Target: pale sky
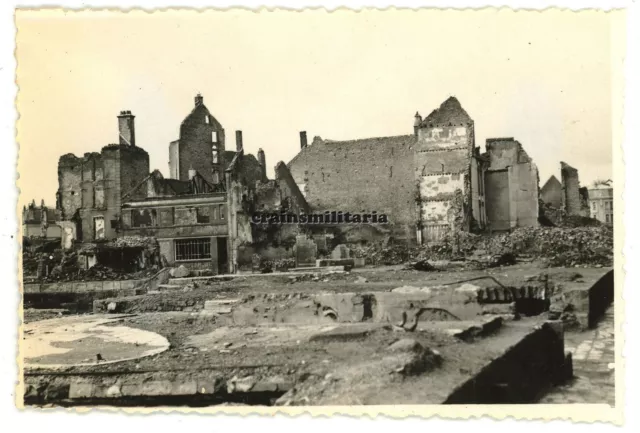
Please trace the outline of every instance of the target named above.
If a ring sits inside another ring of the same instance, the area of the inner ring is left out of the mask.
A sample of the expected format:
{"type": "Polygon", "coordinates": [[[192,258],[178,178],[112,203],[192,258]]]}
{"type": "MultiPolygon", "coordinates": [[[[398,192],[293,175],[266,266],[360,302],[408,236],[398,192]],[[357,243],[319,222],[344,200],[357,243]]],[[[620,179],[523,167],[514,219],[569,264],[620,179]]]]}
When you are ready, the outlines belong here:
{"type": "Polygon", "coordinates": [[[18,125],[21,204],[43,198],[50,207],[55,204],[58,156],[67,153],[84,154],[118,141],[117,113],[130,109],[136,117],[136,143],[150,153],[150,166],[168,176],[168,143],[178,138],[179,124],[192,108],[194,95],[201,91],[206,106],[226,130],[227,149],[235,149],[235,130],[243,130],[245,152],[265,151],[270,178],[277,161],[289,161],[299,150],[299,131],[306,129],[310,143],[314,136],[336,140],[411,134],[416,110],[426,116],[450,95],[456,96],[475,122],[476,144],[484,148],[485,138],[512,136],[521,142],[540,170],[541,187],[551,174],[558,176],[561,159],[578,169],[583,187],[596,179],[612,177],[612,132],[610,14],[594,11],[516,11],[489,9],[480,11],[292,12],[177,12],[147,13],[22,11],[17,14],[18,103],[20,114],[18,125]]]}

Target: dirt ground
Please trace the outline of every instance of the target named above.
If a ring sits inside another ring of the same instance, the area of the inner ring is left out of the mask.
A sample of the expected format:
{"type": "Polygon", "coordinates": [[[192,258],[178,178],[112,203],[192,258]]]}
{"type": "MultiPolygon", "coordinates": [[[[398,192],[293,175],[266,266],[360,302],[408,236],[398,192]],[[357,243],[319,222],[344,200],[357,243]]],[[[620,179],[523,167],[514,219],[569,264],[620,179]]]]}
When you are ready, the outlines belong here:
{"type": "MultiPolygon", "coordinates": [[[[255,381],[275,379],[307,384],[316,404],[380,404],[391,401],[407,404],[441,403],[455,387],[475,374],[544,319],[544,315],[507,323],[497,333],[474,343],[464,342],[438,332],[425,330],[414,332],[408,336],[426,348],[438,350],[444,361],[435,374],[425,374],[408,379],[388,374],[384,351],[391,343],[407,336],[379,324],[348,324],[353,333],[345,338],[314,340],[312,336],[323,331],[325,326],[271,325],[226,328],[227,324],[216,319],[217,315],[204,315],[197,311],[157,311],[123,316],[104,326],[123,326],[157,333],[169,341],[169,349],[156,355],[109,364],[74,366],[65,368],[63,374],[123,376],[146,373],[160,377],[177,372],[209,371],[226,379],[250,377],[255,381]],[[360,332],[358,326],[372,326],[367,332],[360,332]]],[[[144,303],[169,296],[190,304],[212,299],[237,298],[254,294],[283,293],[362,292],[384,291],[404,286],[434,286],[490,276],[506,286],[519,287],[529,281],[539,281],[540,274],[547,274],[550,281],[564,289],[585,286],[596,280],[609,269],[603,268],[545,268],[535,263],[523,263],[517,265],[480,271],[458,270],[435,272],[423,272],[403,269],[399,266],[357,269],[349,273],[310,276],[293,280],[288,276],[271,275],[235,278],[231,280],[194,280],[187,291],[175,289],[169,293],[144,295],[144,303]]],[[[24,318],[30,321],[60,313],[50,311],[39,315],[29,311],[24,318]]],[[[493,280],[475,280],[476,285],[496,285],[493,280]]],[[[27,372],[32,374],[45,371],[31,367],[27,372]]]]}
{"type": "MultiPolygon", "coordinates": [[[[495,336],[489,336],[475,343],[463,342],[439,332],[421,331],[410,333],[399,333],[379,324],[349,325],[332,337],[318,340],[309,337],[332,327],[320,326],[234,327],[224,331],[213,321],[200,321],[195,314],[180,312],[160,312],[135,315],[119,318],[109,325],[152,331],[166,337],[170,343],[169,349],[156,355],[115,363],[68,367],[63,370],[64,375],[95,375],[126,378],[133,374],[151,373],[155,379],[178,372],[189,373],[207,370],[224,379],[250,377],[255,381],[274,381],[308,384],[305,392],[315,396],[315,405],[327,400],[335,404],[379,404],[390,401],[406,403],[439,403],[445,400],[448,394],[534,327],[535,320],[520,321],[513,326],[507,326],[495,336]],[[412,338],[426,348],[437,350],[445,361],[434,373],[406,379],[389,371],[387,347],[402,338],[412,338]],[[263,339],[276,334],[277,338],[263,339]]],[[[47,369],[28,368],[28,373],[43,372],[47,369]]]]}
{"type": "Polygon", "coordinates": [[[506,267],[492,268],[484,270],[454,270],[427,272],[402,269],[402,266],[391,266],[355,269],[347,273],[323,274],[300,276],[294,281],[291,276],[280,276],[276,274],[266,274],[258,276],[246,277],[239,276],[228,281],[200,279],[191,279],[173,280],[172,284],[183,284],[192,283],[195,287],[194,291],[170,294],[188,299],[236,297],[252,294],[293,292],[297,293],[344,292],[362,292],[385,291],[404,286],[416,286],[421,287],[455,283],[473,279],[473,284],[481,287],[497,285],[494,280],[477,278],[490,276],[496,279],[500,284],[511,287],[520,287],[527,281],[545,274],[549,274],[549,280],[565,289],[578,287],[583,283],[590,282],[604,274],[609,268],[547,268],[536,262],[530,262],[506,267]]]}

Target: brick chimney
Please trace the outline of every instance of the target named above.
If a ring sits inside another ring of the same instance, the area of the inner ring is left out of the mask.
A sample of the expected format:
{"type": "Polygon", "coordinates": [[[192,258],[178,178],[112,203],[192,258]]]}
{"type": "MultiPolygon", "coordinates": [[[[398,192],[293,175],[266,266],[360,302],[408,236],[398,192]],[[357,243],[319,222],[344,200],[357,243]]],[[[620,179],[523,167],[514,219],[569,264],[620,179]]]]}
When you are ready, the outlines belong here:
{"type": "Polygon", "coordinates": [[[307,147],[307,135],[306,131],[301,131],[300,134],[300,143],[301,149],[303,149],[307,147]]]}
{"type": "Polygon", "coordinates": [[[236,132],[236,151],[239,152],[243,150],[243,144],[242,131],[238,130],[236,132]]]}
{"type": "Polygon", "coordinates": [[[203,98],[201,94],[199,93],[195,96],[194,101],[195,99],[195,106],[198,106],[203,105],[203,98]]]}
{"type": "Polygon", "coordinates": [[[265,154],[262,148],[260,148],[257,154],[259,163],[260,163],[262,170],[263,178],[266,178],[266,161],[265,154]]]}
{"type": "Polygon", "coordinates": [[[119,144],[124,145],[135,146],[135,131],[134,122],[135,116],[129,111],[121,111],[118,117],[119,137],[119,144]]]}

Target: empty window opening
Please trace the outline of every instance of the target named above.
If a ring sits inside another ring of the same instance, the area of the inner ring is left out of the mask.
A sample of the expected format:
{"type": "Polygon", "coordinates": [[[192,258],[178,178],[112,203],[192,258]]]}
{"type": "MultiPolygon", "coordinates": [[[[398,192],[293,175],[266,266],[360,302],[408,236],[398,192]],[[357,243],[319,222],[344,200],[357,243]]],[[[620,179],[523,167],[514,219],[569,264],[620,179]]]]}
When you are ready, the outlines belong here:
{"type": "Polygon", "coordinates": [[[213,131],[212,130],[211,135],[212,142],[217,143],[218,141],[218,135],[217,131],[213,131]]]}
{"type": "Polygon", "coordinates": [[[196,208],[196,211],[197,223],[209,223],[210,221],[210,211],[209,207],[198,207],[200,208],[196,208]]]}
{"type": "Polygon", "coordinates": [[[139,210],[132,210],[132,227],[150,227],[154,225],[155,210],[151,211],[146,209],[139,210]]]}
{"type": "Polygon", "coordinates": [[[94,220],[94,239],[104,239],[105,237],[105,224],[104,217],[100,216],[98,217],[94,217],[93,222],[94,220]]]}
{"type": "Polygon", "coordinates": [[[200,238],[198,239],[183,239],[174,241],[175,251],[175,260],[178,261],[206,260],[211,258],[211,238],[200,238]]]}
{"type": "Polygon", "coordinates": [[[206,124],[210,124],[209,116],[207,115],[205,115],[205,122],[206,124]]]}

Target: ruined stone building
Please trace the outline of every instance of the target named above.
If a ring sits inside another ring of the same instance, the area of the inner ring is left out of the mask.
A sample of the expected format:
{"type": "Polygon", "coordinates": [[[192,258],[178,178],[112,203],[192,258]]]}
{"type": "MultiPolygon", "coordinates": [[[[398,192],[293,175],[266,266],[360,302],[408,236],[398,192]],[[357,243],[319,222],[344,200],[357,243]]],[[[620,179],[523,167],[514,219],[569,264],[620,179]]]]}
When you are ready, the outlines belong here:
{"type": "MultiPolygon", "coordinates": [[[[145,150],[135,145],[134,116],[128,111],[122,111],[118,117],[119,133],[119,143],[108,145],[102,148],[100,153],[85,153],[83,157],[67,154],[60,157],[58,164],[58,178],[57,207],[61,212],[62,220],[75,222],[77,240],[86,242],[90,241],[116,238],[121,215],[121,207],[124,197],[149,174],[149,156],[145,150]]],[[[140,190],[138,197],[141,198],[145,195],[140,190]]]]}
{"type": "Polygon", "coordinates": [[[482,155],[475,142],[474,122],[455,97],[450,97],[424,119],[416,112],[413,134],[409,135],[342,141],[324,140],[316,136],[311,144],[307,143],[306,131],[300,134],[300,152],[289,162],[288,167],[296,183],[313,209],[321,211],[332,210],[385,213],[389,216],[391,233],[397,238],[419,243],[440,241],[453,230],[507,230],[522,226],[535,226],[538,222],[538,173],[536,167],[518,142],[513,139],[491,139],[487,141],[487,152],[482,155]]]}
{"type": "Polygon", "coordinates": [[[270,195],[278,198],[277,204],[306,202],[283,163],[277,171],[280,178],[270,183],[266,175],[266,159],[264,151],[259,150],[258,157],[244,153],[241,131],[236,131],[236,151],[226,150],[224,128],[211,114],[205,105],[201,95],[196,95],[194,108],[180,124],[179,139],[169,144],[169,178],[164,178],[158,169],[150,173],[148,153],[136,145],[134,117],[129,111],[122,111],[118,119],[121,142],[103,147],[101,153],[87,153],[81,158],[69,154],[61,157],[58,166],[59,186],[57,204],[63,223],[72,223],[77,229],[75,236],[79,242],[98,242],[125,236],[148,236],[156,238],[164,260],[171,265],[181,264],[194,269],[210,269],[217,273],[232,272],[237,268],[237,249],[242,244],[252,242],[251,211],[256,208],[258,188],[273,189],[270,195]]]}

